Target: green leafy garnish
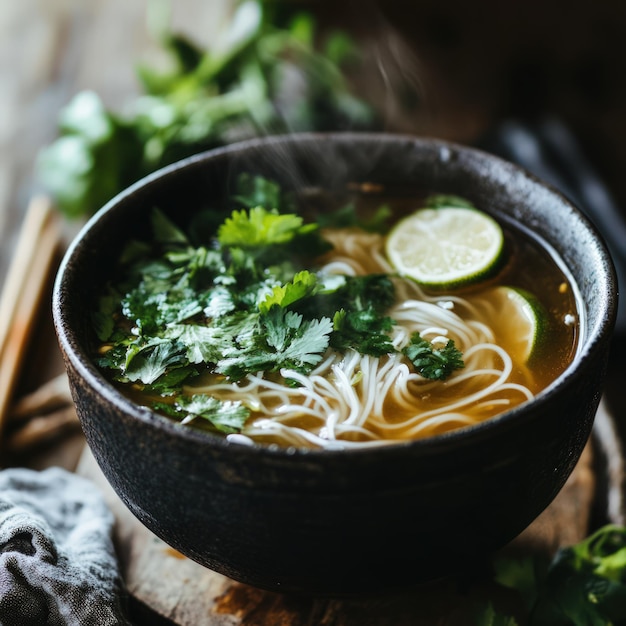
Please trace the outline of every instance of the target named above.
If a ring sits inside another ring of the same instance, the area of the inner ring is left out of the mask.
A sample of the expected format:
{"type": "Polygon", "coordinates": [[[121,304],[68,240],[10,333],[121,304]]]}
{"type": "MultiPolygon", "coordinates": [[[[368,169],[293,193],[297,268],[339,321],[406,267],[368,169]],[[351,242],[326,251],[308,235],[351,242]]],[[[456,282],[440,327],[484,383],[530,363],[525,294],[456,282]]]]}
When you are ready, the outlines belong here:
{"type": "Polygon", "coordinates": [[[513,617],[509,616],[505,616],[497,612],[492,604],[489,603],[478,611],[474,621],[474,626],[519,626],[518,621],[513,617]]]}
{"type": "Polygon", "coordinates": [[[124,377],[132,382],[139,381],[147,385],[154,383],[158,378],[174,368],[187,364],[184,355],[184,347],[177,342],[163,341],[148,342],[145,346],[134,345],[126,352],[126,360],[124,368],[124,377]]]}
{"type": "Polygon", "coordinates": [[[362,310],[345,311],[343,308],[334,315],[333,322],[334,333],[332,339],[331,345],[341,351],[353,349],[360,353],[378,357],[396,351],[388,334],[394,323],[390,317],[378,315],[372,307],[362,310]]]}
{"type": "MultiPolygon", "coordinates": [[[[306,223],[302,216],[258,205],[249,209],[234,209],[210,235],[189,234],[156,208],[151,219],[154,236],[151,242],[130,242],[122,254],[120,273],[125,279],[109,286],[93,316],[95,332],[102,343],[97,362],[119,383],[131,383],[147,391],[153,406],[186,422],[205,417],[220,432],[235,432],[245,411],[228,404],[201,400],[199,396],[191,403],[182,386],[203,374],[236,383],[248,375],[262,374],[288,385],[295,384],[293,372],[305,375],[311,372],[330,348],[341,353],[351,350],[376,357],[397,352],[390,335],[395,322],[386,312],[396,300],[393,280],[383,273],[362,276],[328,275],[314,269],[315,259],[330,247],[316,224],[306,223]],[[191,244],[201,238],[203,245],[191,244]]],[[[443,379],[462,362],[453,344],[439,351],[415,337],[403,352],[423,375],[443,379]]],[[[261,190],[274,200],[282,198],[281,190],[269,181],[257,180],[253,189],[261,190]]]]}
{"type": "Polygon", "coordinates": [[[285,201],[280,186],[275,182],[260,176],[254,176],[244,172],[238,179],[237,184],[237,193],[233,196],[233,200],[243,207],[255,207],[259,206],[269,210],[275,209],[281,212],[290,204],[289,201],[285,201]]]}
{"type": "Polygon", "coordinates": [[[453,207],[476,208],[470,201],[463,197],[449,194],[434,194],[427,197],[423,206],[430,208],[453,207]]]}
{"type": "Polygon", "coordinates": [[[403,354],[412,362],[418,372],[426,378],[436,380],[442,380],[448,377],[454,370],[463,368],[464,364],[461,352],[457,349],[453,340],[449,340],[443,348],[436,348],[427,340],[421,337],[419,333],[416,332],[412,334],[410,342],[403,350],[403,354]]]}
{"type": "Polygon", "coordinates": [[[265,299],[259,303],[259,308],[262,313],[268,313],[275,305],[284,308],[302,299],[307,298],[315,294],[319,287],[317,276],[304,269],[295,275],[293,280],[283,285],[279,285],[275,286],[265,299]]]}
{"type": "Polygon", "coordinates": [[[309,224],[303,227],[302,218],[293,214],[281,215],[275,210],[268,210],[260,206],[248,210],[234,211],[218,230],[218,242],[225,247],[237,246],[247,248],[264,247],[289,243],[295,236],[305,234],[317,229],[316,224],[309,224]]]}
{"type": "Polygon", "coordinates": [[[302,316],[274,305],[267,314],[260,317],[257,336],[248,344],[232,350],[227,357],[218,361],[216,370],[232,380],[238,380],[247,374],[263,371],[270,372],[278,372],[282,367],[305,373],[311,370],[313,366],[320,362],[329,343],[329,335],[332,330],[332,322],[327,318],[303,321],[302,316]]]}
{"type": "Polygon", "coordinates": [[[228,434],[240,432],[251,411],[240,402],[232,401],[221,401],[213,397],[202,394],[195,394],[188,397],[180,396],[173,404],[163,403],[156,403],[155,408],[187,424],[192,420],[198,418],[206,420],[220,433],[228,434]]]}
{"type": "Polygon", "coordinates": [[[321,228],[338,228],[357,227],[368,232],[375,232],[383,234],[389,230],[389,222],[392,215],[391,208],[386,204],[379,206],[373,214],[366,219],[359,215],[354,204],[347,204],[342,207],[334,211],[320,215],[318,219],[318,223],[321,228]]]}

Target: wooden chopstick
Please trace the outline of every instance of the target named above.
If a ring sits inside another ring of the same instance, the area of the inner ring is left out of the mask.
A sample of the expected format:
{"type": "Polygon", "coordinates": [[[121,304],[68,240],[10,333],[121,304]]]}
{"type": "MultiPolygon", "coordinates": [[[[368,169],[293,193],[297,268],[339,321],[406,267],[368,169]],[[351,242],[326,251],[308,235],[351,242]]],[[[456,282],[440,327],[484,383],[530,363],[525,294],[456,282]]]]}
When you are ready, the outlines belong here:
{"type": "Polygon", "coordinates": [[[63,373],[44,383],[39,387],[33,391],[21,397],[13,403],[8,411],[6,419],[13,424],[16,423],[23,423],[35,416],[46,414],[64,407],[72,405],[72,399],[67,375],[63,373]]]}
{"type": "Polygon", "coordinates": [[[39,310],[43,293],[50,280],[53,264],[60,250],[62,239],[60,218],[48,198],[38,197],[33,199],[29,206],[21,228],[14,257],[8,272],[0,300],[0,437],[1,439],[5,420],[31,332],[39,310]]]}
{"type": "Polygon", "coordinates": [[[24,452],[35,447],[57,439],[67,433],[80,431],[80,423],[73,405],[68,405],[46,414],[32,417],[25,423],[15,430],[10,429],[6,438],[6,448],[14,454],[24,452]]]}

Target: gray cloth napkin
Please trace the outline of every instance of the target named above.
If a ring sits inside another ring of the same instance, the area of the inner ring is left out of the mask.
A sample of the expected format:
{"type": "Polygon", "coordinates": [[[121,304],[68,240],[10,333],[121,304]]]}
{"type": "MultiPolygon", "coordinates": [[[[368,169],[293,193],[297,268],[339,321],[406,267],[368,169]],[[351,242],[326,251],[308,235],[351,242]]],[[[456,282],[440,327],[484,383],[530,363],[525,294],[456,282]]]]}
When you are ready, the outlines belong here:
{"type": "Polygon", "coordinates": [[[55,466],[40,472],[22,468],[0,470],[0,625],[5,626],[38,625],[63,626],[72,625],[89,626],[130,625],[124,614],[125,594],[111,537],[114,518],[96,487],[85,479],[55,466]]]}

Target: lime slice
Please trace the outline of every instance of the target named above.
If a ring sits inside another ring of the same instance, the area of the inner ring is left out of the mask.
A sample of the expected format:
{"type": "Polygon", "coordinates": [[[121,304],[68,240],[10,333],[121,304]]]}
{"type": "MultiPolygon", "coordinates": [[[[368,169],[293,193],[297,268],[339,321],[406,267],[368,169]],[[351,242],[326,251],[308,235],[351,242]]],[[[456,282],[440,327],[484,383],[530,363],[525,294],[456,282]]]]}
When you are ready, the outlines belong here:
{"type": "Polygon", "coordinates": [[[495,269],[502,254],[504,238],[502,230],[497,222],[485,213],[473,208],[448,206],[433,209],[423,208],[398,222],[389,234],[386,243],[387,257],[400,275],[410,278],[425,286],[436,288],[456,287],[473,283],[487,276],[495,269]]]}
{"type": "Polygon", "coordinates": [[[496,342],[506,349],[514,360],[520,363],[528,363],[537,353],[542,341],[547,325],[547,315],[544,308],[534,295],[520,288],[501,286],[488,291],[485,297],[496,314],[491,324],[496,336],[496,342]]]}

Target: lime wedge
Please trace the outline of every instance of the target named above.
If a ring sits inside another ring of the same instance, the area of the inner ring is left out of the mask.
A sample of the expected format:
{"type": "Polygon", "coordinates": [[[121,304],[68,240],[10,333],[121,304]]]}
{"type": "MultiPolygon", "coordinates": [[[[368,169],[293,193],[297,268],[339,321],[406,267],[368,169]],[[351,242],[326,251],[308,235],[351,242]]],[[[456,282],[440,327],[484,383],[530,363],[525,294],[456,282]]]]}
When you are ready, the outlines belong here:
{"type": "Polygon", "coordinates": [[[537,354],[547,327],[547,315],[544,308],[534,295],[520,288],[501,286],[488,291],[485,295],[485,299],[490,303],[490,308],[497,312],[491,325],[496,335],[496,342],[508,351],[514,360],[520,363],[527,363],[537,354]]]}
{"type": "Polygon", "coordinates": [[[452,288],[473,283],[487,276],[495,269],[502,254],[504,238],[502,230],[497,222],[485,213],[473,208],[448,206],[436,208],[423,208],[398,222],[387,237],[386,250],[388,259],[401,276],[408,277],[425,286],[436,288],[452,288]]]}

